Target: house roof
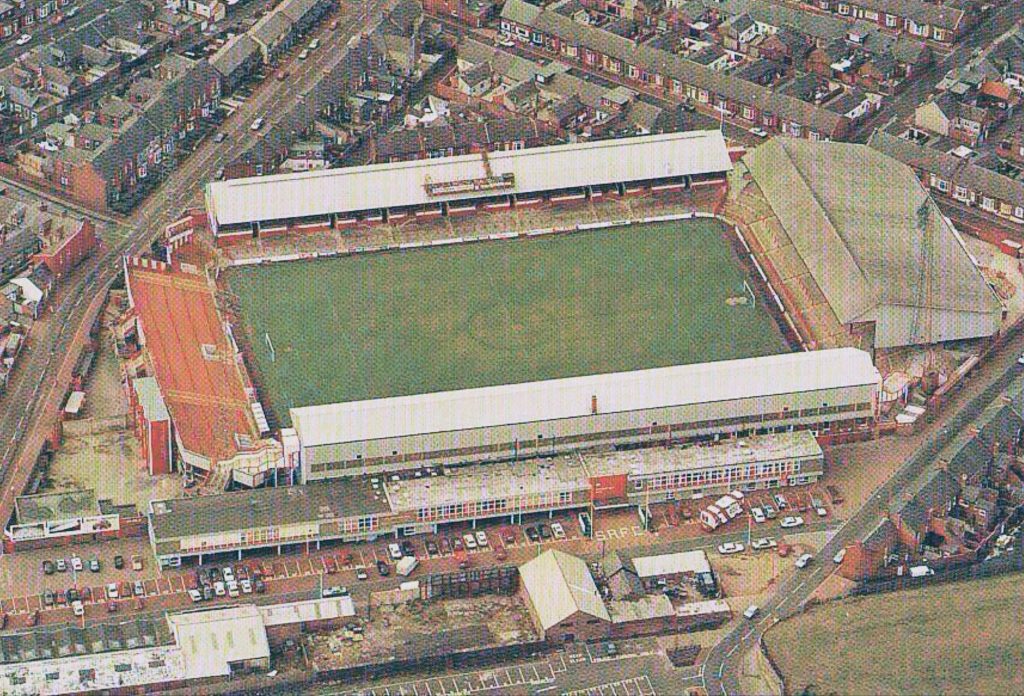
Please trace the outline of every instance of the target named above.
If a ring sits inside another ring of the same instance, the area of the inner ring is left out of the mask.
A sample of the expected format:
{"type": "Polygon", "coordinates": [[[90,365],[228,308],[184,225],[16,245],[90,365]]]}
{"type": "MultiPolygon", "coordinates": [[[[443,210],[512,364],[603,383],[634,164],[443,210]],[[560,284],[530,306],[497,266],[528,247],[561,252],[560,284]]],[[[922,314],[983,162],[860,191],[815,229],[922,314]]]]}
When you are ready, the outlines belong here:
{"type": "Polygon", "coordinates": [[[210,59],[210,64],[222,76],[226,77],[232,74],[248,60],[255,56],[259,55],[259,45],[247,34],[238,34],[227,41],[210,59]]]}
{"type": "Polygon", "coordinates": [[[271,46],[282,40],[291,30],[292,24],[291,20],[280,12],[274,11],[265,15],[249,30],[248,35],[264,46],[271,46]]]}
{"type": "Polygon", "coordinates": [[[1024,183],[954,156],[879,130],[870,137],[869,146],[916,169],[936,174],[944,180],[961,185],[971,190],[1015,206],[1024,206],[1024,183]]]}
{"type": "MultiPolygon", "coordinates": [[[[910,169],[898,165],[895,161],[863,145],[782,138],[765,143],[743,158],[813,277],[842,323],[864,320],[879,306],[890,305],[938,310],[1001,315],[1003,307],[962,243],[910,169]],[[920,225],[923,214],[933,246],[926,257],[920,225]],[[921,266],[929,257],[931,268],[921,266]],[[923,295],[927,287],[931,295],[926,299],[923,295]]],[[[920,335],[916,342],[933,342],[941,337],[920,335]]],[[[925,331],[929,322],[921,322],[918,331],[925,331]]]]}
{"type": "Polygon", "coordinates": [[[611,618],[585,561],[579,558],[557,550],[549,550],[519,568],[520,578],[532,604],[543,630],[547,631],[578,612],[609,622],[611,618]]]}
{"type": "Polygon", "coordinates": [[[502,11],[502,19],[508,19],[519,14],[521,4],[534,9],[525,12],[535,17],[532,21],[521,23],[579,46],[584,46],[626,63],[644,66],[685,84],[708,90],[727,99],[743,104],[751,105],[776,116],[802,125],[828,137],[834,135],[846,119],[829,111],[773,91],[755,83],[725,74],[664,50],[633,41],[578,22],[559,13],[545,10],[535,14],[536,8],[522,0],[507,0],[502,11]]]}
{"type": "Polygon", "coordinates": [[[900,506],[898,513],[902,522],[909,527],[919,533],[924,533],[931,512],[945,512],[958,495],[961,487],[952,475],[944,469],[940,469],[933,472],[909,501],[900,506]]]}

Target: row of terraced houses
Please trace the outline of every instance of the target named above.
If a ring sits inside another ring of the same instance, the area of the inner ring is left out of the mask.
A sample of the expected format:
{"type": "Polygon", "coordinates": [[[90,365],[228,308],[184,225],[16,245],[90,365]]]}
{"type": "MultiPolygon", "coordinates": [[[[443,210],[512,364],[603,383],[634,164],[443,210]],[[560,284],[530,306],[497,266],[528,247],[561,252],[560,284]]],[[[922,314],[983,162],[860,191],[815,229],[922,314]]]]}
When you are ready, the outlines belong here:
{"type": "Polygon", "coordinates": [[[845,116],[750,81],[720,72],[662,49],[632,41],[599,28],[583,24],[555,10],[539,8],[522,0],[507,0],[501,15],[501,32],[507,37],[559,58],[563,61],[582,65],[585,69],[606,74],[618,81],[665,98],[702,104],[730,118],[735,118],[766,130],[803,138],[839,140],[848,135],[852,121],[845,116]]]}
{"type": "Polygon", "coordinates": [[[35,24],[46,21],[59,11],[66,9],[73,4],[75,0],[0,0],[0,41],[4,41],[27,31],[35,24]]]}

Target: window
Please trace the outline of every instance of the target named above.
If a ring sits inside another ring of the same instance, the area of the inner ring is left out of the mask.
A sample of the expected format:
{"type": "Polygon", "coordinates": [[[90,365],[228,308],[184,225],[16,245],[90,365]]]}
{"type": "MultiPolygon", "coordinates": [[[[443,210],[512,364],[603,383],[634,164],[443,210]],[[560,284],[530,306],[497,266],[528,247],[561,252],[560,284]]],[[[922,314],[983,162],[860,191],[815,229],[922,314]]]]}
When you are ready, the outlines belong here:
{"type": "Polygon", "coordinates": [[[885,26],[891,28],[895,28],[897,25],[897,17],[891,14],[885,14],[885,26]]]}
{"type": "Polygon", "coordinates": [[[985,196],[982,200],[982,208],[988,211],[995,211],[995,202],[992,198],[985,196]]]}
{"type": "Polygon", "coordinates": [[[755,117],[754,110],[748,106],[742,106],[742,117],[747,120],[753,121],[755,117]]]}

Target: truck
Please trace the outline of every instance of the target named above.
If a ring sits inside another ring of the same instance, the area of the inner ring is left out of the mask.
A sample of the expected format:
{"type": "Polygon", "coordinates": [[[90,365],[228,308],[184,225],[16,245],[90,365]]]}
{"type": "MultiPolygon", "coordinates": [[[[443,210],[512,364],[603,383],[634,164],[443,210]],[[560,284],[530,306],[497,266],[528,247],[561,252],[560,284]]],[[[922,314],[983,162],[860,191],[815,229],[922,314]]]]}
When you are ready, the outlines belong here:
{"type": "Polygon", "coordinates": [[[396,563],[396,571],[399,576],[406,577],[410,575],[415,569],[419,563],[415,557],[409,556],[405,556],[396,563]]]}

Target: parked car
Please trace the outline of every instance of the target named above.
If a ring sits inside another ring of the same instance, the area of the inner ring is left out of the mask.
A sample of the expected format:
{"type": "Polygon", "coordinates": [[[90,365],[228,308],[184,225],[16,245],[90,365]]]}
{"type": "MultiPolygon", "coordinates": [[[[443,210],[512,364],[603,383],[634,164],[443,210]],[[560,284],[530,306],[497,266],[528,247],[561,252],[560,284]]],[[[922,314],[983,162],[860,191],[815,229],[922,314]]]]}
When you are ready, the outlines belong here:
{"type": "Polygon", "coordinates": [[[793,528],[801,526],[805,523],[801,516],[788,516],[783,518],[780,524],[781,527],[786,528],[793,528]]]}
{"type": "Polygon", "coordinates": [[[826,517],[828,513],[826,509],[827,508],[821,507],[820,506],[815,508],[815,511],[818,517],[826,517]]]}
{"type": "Polygon", "coordinates": [[[415,557],[415,550],[412,542],[408,540],[404,540],[401,544],[402,552],[404,556],[415,557]]]}
{"type": "Polygon", "coordinates": [[[188,595],[193,603],[197,603],[203,600],[203,594],[197,589],[188,589],[188,595]]]}
{"type": "Polygon", "coordinates": [[[234,572],[231,566],[225,566],[222,571],[223,580],[226,583],[234,582],[235,580],[234,572]]]}
{"type": "Polygon", "coordinates": [[[77,600],[81,599],[80,591],[76,588],[70,588],[65,591],[65,599],[69,604],[77,600]]]}
{"type": "Polygon", "coordinates": [[[223,142],[226,138],[226,134],[222,131],[216,134],[213,138],[214,142],[219,143],[223,142]]]}
{"type": "Polygon", "coordinates": [[[503,542],[507,545],[511,545],[516,543],[516,536],[514,530],[510,529],[504,529],[501,536],[503,542]]]}
{"type": "Polygon", "coordinates": [[[768,133],[762,128],[758,127],[754,127],[749,130],[750,133],[755,136],[760,138],[764,138],[768,137],[768,133]]]}
{"type": "Polygon", "coordinates": [[[44,560],[42,563],[42,570],[45,575],[50,575],[54,574],[55,570],[54,563],[49,560],[44,560]]]}
{"type": "Polygon", "coordinates": [[[28,34],[23,34],[18,37],[15,43],[19,46],[25,45],[32,40],[32,36],[28,34]]]}
{"type": "Polygon", "coordinates": [[[123,569],[124,565],[124,560],[122,555],[115,555],[113,561],[115,569],[123,569]]]}
{"type": "Polygon", "coordinates": [[[132,559],[132,569],[135,571],[141,571],[143,568],[143,562],[141,556],[137,555],[133,555],[131,561],[132,559]]]}
{"type": "Polygon", "coordinates": [[[765,515],[763,510],[760,507],[756,506],[750,509],[750,513],[755,522],[760,523],[765,522],[767,518],[765,515]]]}
{"type": "Polygon", "coordinates": [[[540,536],[537,528],[532,526],[525,527],[525,532],[528,539],[533,542],[540,542],[540,536]]]}
{"type": "Polygon", "coordinates": [[[309,50],[307,49],[303,49],[299,54],[298,56],[299,60],[305,60],[309,55],[309,50]]]}
{"type": "Polygon", "coordinates": [[[477,543],[475,538],[473,534],[467,533],[464,534],[462,539],[464,545],[467,550],[473,550],[477,548],[477,543]]]}
{"type": "Polygon", "coordinates": [[[796,568],[801,569],[805,568],[810,563],[813,558],[812,554],[806,553],[803,554],[796,560],[795,565],[796,568]]]}
{"type": "Polygon", "coordinates": [[[315,38],[309,43],[308,48],[310,50],[316,50],[319,46],[321,41],[317,38],[315,38]]]}
{"type": "Polygon", "coordinates": [[[777,514],[775,509],[771,504],[766,504],[762,506],[766,518],[770,519],[774,519],[777,514]]]}
{"type": "Polygon", "coordinates": [[[143,596],[146,594],[143,582],[140,580],[136,580],[133,587],[134,594],[137,596],[143,596]]]}
{"type": "Polygon", "coordinates": [[[43,592],[42,599],[43,605],[48,607],[52,607],[55,602],[55,593],[51,590],[48,589],[43,592]]]}
{"type": "Polygon", "coordinates": [[[773,494],[773,500],[775,501],[777,508],[781,511],[787,509],[787,502],[785,497],[781,494],[773,494]]]}
{"type": "Polygon", "coordinates": [[[330,556],[323,557],[323,563],[326,574],[335,574],[337,571],[337,566],[336,562],[334,558],[330,556]]]}
{"type": "Polygon", "coordinates": [[[723,555],[729,555],[739,553],[745,550],[744,544],[737,542],[724,542],[718,546],[718,552],[723,555]]]}
{"type": "Polygon", "coordinates": [[[463,551],[465,547],[461,538],[457,537],[454,537],[451,542],[453,550],[457,552],[463,551]]]}
{"type": "Polygon", "coordinates": [[[439,555],[439,550],[437,544],[431,540],[426,540],[425,545],[428,555],[433,556],[439,555]]]}
{"type": "Polygon", "coordinates": [[[219,597],[223,597],[227,594],[227,590],[225,585],[222,581],[218,581],[213,584],[214,592],[215,596],[219,597]]]}
{"type": "Polygon", "coordinates": [[[384,560],[378,560],[377,563],[377,569],[379,574],[383,577],[387,577],[390,573],[390,566],[384,560]]]}
{"type": "Polygon", "coordinates": [[[117,599],[119,595],[118,587],[116,583],[109,583],[105,588],[107,599],[117,599]]]}
{"type": "Polygon", "coordinates": [[[266,586],[264,581],[260,578],[256,578],[254,581],[254,591],[258,594],[263,594],[266,590],[266,586]]]}
{"type": "Polygon", "coordinates": [[[771,537],[765,537],[754,540],[751,544],[753,549],[758,550],[768,549],[777,547],[777,541],[771,537]]]}
{"type": "Polygon", "coordinates": [[[557,522],[555,522],[550,525],[553,535],[554,539],[560,540],[566,538],[566,534],[562,525],[557,522]]]}
{"type": "Polygon", "coordinates": [[[833,562],[838,565],[842,563],[845,557],[846,553],[846,548],[842,548],[835,554],[833,558],[833,562]]]}
{"type": "Polygon", "coordinates": [[[389,557],[393,560],[400,560],[403,554],[400,546],[396,543],[391,543],[387,546],[389,557]]]}
{"type": "Polygon", "coordinates": [[[368,576],[364,569],[358,569],[356,575],[357,580],[367,580],[368,576]]]}
{"type": "Polygon", "coordinates": [[[81,572],[84,568],[81,558],[74,554],[71,558],[71,566],[73,570],[77,572],[81,572]]]}
{"type": "Polygon", "coordinates": [[[108,613],[116,613],[118,609],[117,601],[110,601],[106,604],[108,613]]]}
{"type": "Polygon", "coordinates": [[[744,618],[750,620],[756,617],[761,609],[756,605],[749,605],[743,613],[744,618]]]}
{"type": "Polygon", "coordinates": [[[265,122],[265,119],[262,117],[258,117],[252,122],[250,126],[250,130],[255,131],[260,130],[265,122]]]}
{"type": "Polygon", "coordinates": [[[67,561],[63,558],[61,558],[56,560],[56,570],[59,572],[65,572],[68,570],[68,566],[67,561]]]}
{"type": "Polygon", "coordinates": [[[337,597],[348,596],[349,592],[347,588],[343,586],[332,586],[323,588],[322,595],[323,598],[337,597]]]}
{"type": "Polygon", "coordinates": [[[94,558],[90,559],[89,564],[89,570],[94,573],[100,572],[101,567],[98,559],[94,557],[94,558]]]}
{"type": "Polygon", "coordinates": [[[475,538],[476,542],[479,547],[484,548],[489,546],[489,541],[485,532],[481,531],[477,531],[475,534],[475,538]]]}
{"type": "Polygon", "coordinates": [[[446,537],[440,537],[439,544],[441,553],[446,555],[451,553],[452,551],[451,545],[449,541],[446,537]]]}
{"type": "Polygon", "coordinates": [[[76,600],[71,603],[72,610],[75,617],[83,617],[85,612],[83,603],[80,600],[76,600]]]}
{"type": "Polygon", "coordinates": [[[539,524],[538,529],[541,539],[545,540],[549,540],[553,537],[550,528],[545,524],[539,524]]]}
{"type": "Polygon", "coordinates": [[[252,582],[248,578],[242,579],[239,583],[240,588],[243,594],[252,594],[253,590],[252,582]]]}
{"type": "Polygon", "coordinates": [[[240,596],[240,590],[237,581],[233,580],[226,583],[227,592],[229,597],[236,598],[240,596]]]}

